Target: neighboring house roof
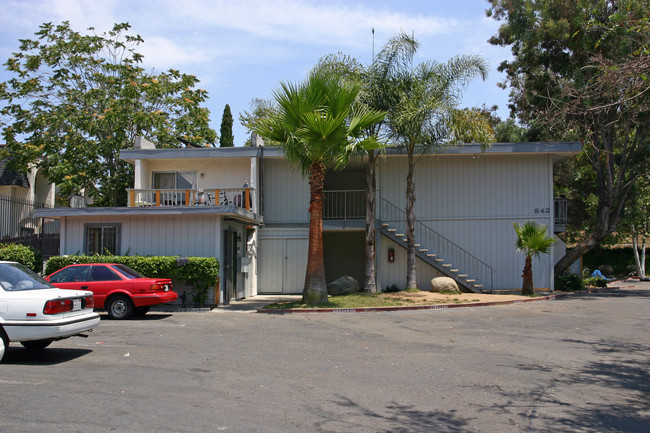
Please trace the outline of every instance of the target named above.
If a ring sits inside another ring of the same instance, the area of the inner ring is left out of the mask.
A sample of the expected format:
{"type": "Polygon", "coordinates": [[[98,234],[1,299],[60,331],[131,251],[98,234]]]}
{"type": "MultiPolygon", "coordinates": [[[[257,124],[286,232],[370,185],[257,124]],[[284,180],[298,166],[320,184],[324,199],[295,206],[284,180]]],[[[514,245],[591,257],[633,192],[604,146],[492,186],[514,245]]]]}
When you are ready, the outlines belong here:
{"type": "Polygon", "coordinates": [[[27,178],[24,174],[8,168],[7,163],[7,159],[3,160],[0,160],[0,185],[5,186],[18,186],[26,188],[29,188],[29,182],[27,178]]]}

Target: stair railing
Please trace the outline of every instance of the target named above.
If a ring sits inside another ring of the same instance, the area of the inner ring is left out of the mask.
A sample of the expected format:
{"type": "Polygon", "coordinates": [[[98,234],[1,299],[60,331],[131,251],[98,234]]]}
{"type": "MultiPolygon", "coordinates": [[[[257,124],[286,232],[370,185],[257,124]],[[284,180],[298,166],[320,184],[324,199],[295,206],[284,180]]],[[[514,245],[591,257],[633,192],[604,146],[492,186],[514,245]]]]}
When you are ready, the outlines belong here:
{"type": "MultiPolygon", "coordinates": [[[[478,284],[483,285],[483,290],[492,290],[493,285],[494,269],[487,264],[425,224],[415,219],[415,242],[420,244],[420,248],[427,248],[429,253],[434,253],[447,264],[451,264],[453,269],[458,269],[457,274],[467,275],[466,280],[477,280],[466,284],[478,284]]],[[[381,196],[379,203],[379,210],[377,218],[381,224],[388,224],[393,228],[397,229],[397,233],[406,235],[407,226],[406,221],[406,212],[381,196]]]]}

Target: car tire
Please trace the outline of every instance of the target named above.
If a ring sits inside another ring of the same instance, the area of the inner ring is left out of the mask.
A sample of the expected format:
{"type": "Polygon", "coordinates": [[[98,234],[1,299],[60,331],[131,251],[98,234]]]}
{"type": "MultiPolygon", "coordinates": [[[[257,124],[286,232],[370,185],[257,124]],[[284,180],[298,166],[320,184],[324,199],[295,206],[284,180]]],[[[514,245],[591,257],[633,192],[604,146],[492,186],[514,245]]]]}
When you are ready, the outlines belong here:
{"type": "Polygon", "coordinates": [[[119,320],[128,318],[132,315],[134,311],[134,307],[133,303],[129,297],[121,295],[118,295],[111,298],[106,306],[107,310],[109,316],[113,319],[119,320]]]}
{"type": "Polygon", "coordinates": [[[9,341],[5,334],[3,329],[0,326],[0,360],[1,362],[3,358],[5,353],[6,352],[8,347],[9,341]]]}
{"type": "Polygon", "coordinates": [[[146,306],[142,307],[136,307],[133,314],[134,314],[134,316],[142,317],[143,316],[150,310],[150,307],[149,306],[146,306]]]}
{"type": "Polygon", "coordinates": [[[33,340],[29,341],[24,341],[20,342],[23,347],[31,351],[37,351],[42,350],[49,346],[52,342],[52,340],[33,340]]]}

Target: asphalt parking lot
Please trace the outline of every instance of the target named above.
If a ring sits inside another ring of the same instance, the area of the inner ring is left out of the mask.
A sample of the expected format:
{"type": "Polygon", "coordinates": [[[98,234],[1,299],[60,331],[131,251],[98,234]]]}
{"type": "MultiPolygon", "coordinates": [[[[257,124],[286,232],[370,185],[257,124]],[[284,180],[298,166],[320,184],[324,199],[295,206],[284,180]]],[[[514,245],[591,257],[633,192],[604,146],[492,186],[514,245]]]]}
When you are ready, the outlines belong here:
{"type": "Polygon", "coordinates": [[[270,315],[229,312],[154,313],[137,320],[115,321],[105,318],[88,339],[74,338],[57,342],[38,355],[12,343],[0,368],[0,432],[485,432],[646,432],[650,423],[650,283],[622,284],[620,288],[544,302],[499,306],[404,312],[270,315]]]}

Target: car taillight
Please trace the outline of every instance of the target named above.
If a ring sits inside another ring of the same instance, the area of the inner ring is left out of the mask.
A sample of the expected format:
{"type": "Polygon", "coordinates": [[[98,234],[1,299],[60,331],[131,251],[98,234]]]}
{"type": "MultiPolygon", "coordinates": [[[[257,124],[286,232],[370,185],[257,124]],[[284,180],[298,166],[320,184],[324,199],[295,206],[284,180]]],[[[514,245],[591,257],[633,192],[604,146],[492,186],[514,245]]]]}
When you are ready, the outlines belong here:
{"type": "Polygon", "coordinates": [[[152,284],[149,288],[149,290],[154,291],[167,291],[171,290],[171,284],[167,283],[158,283],[156,284],[152,284]]]}
{"type": "Polygon", "coordinates": [[[47,315],[64,313],[72,310],[73,303],[69,298],[64,300],[51,300],[46,302],[43,313],[47,315]]]}
{"type": "Polygon", "coordinates": [[[94,298],[92,295],[84,298],[85,303],[85,307],[86,309],[90,309],[94,308],[94,298]]]}

